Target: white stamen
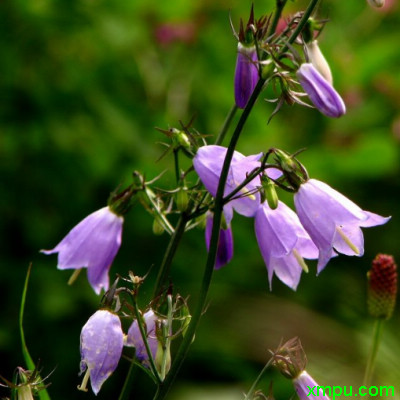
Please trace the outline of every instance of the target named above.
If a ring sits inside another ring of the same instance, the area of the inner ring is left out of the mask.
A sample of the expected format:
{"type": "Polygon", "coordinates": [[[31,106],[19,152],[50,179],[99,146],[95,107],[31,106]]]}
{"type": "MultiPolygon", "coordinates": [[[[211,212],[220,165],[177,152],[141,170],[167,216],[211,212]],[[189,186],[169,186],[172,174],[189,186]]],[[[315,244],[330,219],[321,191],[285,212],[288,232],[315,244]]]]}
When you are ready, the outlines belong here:
{"type": "Polygon", "coordinates": [[[344,241],[357,255],[361,253],[360,252],[359,250],[351,241],[346,235],[343,231],[340,226],[336,226],[336,230],[344,241]]]}
{"type": "Polygon", "coordinates": [[[308,273],[309,271],[308,267],[303,258],[296,249],[292,249],[294,250],[292,252],[296,259],[298,263],[304,271],[304,272],[308,273]]]}

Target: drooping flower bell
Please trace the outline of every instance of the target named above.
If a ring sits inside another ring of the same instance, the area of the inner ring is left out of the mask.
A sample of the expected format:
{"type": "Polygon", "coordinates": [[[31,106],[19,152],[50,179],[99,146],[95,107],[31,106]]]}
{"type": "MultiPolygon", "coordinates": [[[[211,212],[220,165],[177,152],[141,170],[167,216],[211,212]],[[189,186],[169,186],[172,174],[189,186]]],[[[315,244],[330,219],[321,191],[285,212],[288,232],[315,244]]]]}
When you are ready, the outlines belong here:
{"type": "Polygon", "coordinates": [[[107,206],[91,214],[84,219],[70,231],[54,249],[50,250],[41,250],[45,254],[49,254],[58,253],[58,263],[57,268],[61,270],[68,269],[73,269],[78,270],[82,268],[87,268],[87,274],[89,282],[96,294],[100,293],[101,289],[108,290],[109,286],[109,279],[108,272],[121,244],[123,217],[113,212],[109,206],[107,206]]]}
{"type": "Polygon", "coordinates": [[[307,371],[304,370],[300,375],[292,380],[293,385],[300,400],[330,400],[329,396],[326,393],[331,391],[330,385],[325,387],[321,386],[309,375],[307,371]]]}
{"type": "Polygon", "coordinates": [[[302,270],[308,271],[308,270],[303,258],[312,259],[318,258],[318,250],[301,224],[296,214],[287,206],[283,203],[279,201],[277,209],[272,210],[266,202],[261,205],[258,210],[255,217],[255,230],[258,244],[268,271],[270,289],[274,272],[281,281],[294,290],[297,288],[300,278],[302,270]]]}
{"type": "MultiPolygon", "coordinates": [[[[149,367],[149,356],[145,344],[143,340],[137,320],[134,320],[129,329],[126,337],[125,346],[130,347],[135,347],[135,357],[146,366],[149,367]]],[[[157,352],[159,345],[159,341],[157,337],[157,333],[156,324],[159,319],[155,314],[153,310],[149,309],[143,316],[143,320],[145,324],[146,332],[146,337],[147,341],[153,360],[156,360],[157,352]]]]}
{"type": "Polygon", "coordinates": [[[389,221],[390,217],[383,217],[373,213],[363,210],[350,200],[326,184],[314,179],[310,179],[301,184],[294,198],[295,205],[298,216],[303,226],[319,250],[318,273],[325,267],[330,258],[338,253],[349,255],[363,256],[364,251],[364,241],[361,227],[370,227],[384,224],[389,221]]]}
{"type": "Polygon", "coordinates": [[[338,118],[346,113],[346,107],[343,100],[334,88],[331,83],[326,80],[312,63],[303,63],[297,71],[297,76],[301,85],[313,104],[320,112],[329,117],[338,118]]]}
{"type": "MultiPolygon", "coordinates": [[[[215,264],[215,269],[219,269],[230,262],[233,256],[233,236],[230,221],[224,215],[224,221],[220,230],[219,235],[218,247],[217,252],[215,264]]],[[[206,219],[205,238],[207,250],[209,250],[212,232],[213,222],[213,215],[210,211],[207,215],[206,219]]]]}
{"type": "Polygon", "coordinates": [[[102,385],[105,381],[115,370],[121,357],[123,346],[123,333],[119,317],[113,313],[105,309],[101,309],[91,316],[87,322],[82,328],[80,349],[81,353],[81,361],[80,368],[82,373],[86,371],[82,384],[79,389],[87,392],[87,384],[90,376],[91,385],[93,392],[97,395],[102,385]]]}
{"type": "MultiPolygon", "coordinates": [[[[221,173],[223,164],[226,154],[227,148],[215,145],[207,145],[199,148],[193,160],[193,166],[205,187],[209,191],[212,196],[216,196],[219,180],[221,173]]],[[[247,177],[249,173],[260,166],[259,160],[263,154],[252,155],[247,157],[236,151],[235,150],[229,170],[224,192],[224,196],[226,196],[238,187],[247,177]]],[[[260,203],[260,196],[257,189],[260,185],[260,178],[257,176],[244,187],[240,191],[234,199],[227,203],[224,207],[224,211],[229,214],[232,208],[240,214],[249,217],[254,216],[260,203]]]]}

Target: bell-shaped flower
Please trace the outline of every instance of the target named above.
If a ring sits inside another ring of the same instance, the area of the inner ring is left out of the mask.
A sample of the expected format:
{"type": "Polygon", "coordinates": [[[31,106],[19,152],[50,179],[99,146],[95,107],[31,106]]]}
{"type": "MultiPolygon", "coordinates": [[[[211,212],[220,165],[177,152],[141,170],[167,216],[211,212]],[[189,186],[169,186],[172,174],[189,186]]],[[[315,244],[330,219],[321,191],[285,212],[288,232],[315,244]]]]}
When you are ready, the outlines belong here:
{"type": "Polygon", "coordinates": [[[383,217],[363,210],[350,200],[324,183],[314,179],[310,179],[301,185],[294,197],[295,206],[298,216],[303,226],[319,250],[318,273],[325,267],[330,258],[338,253],[349,255],[363,256],[364,251],[364,239],[361,227],[370,227],[380,225],[386,223],[390,218],[383,217]]]}
{"type": "MultiPolygon", "coordinates": [[[[212,196],[216,196],[219,181],[227,149],[225,147],[214,145],[207,145],[199,148],[193,160],[194,168],[206,188],[212,196]]],[[[259,160],[263,154],[252,155],[247,157],[236,151],[235,150],[229,170],[224,192],[224,196],[228,195],[246,179],[248,174],[260,166],[259,160]]],[[[229,213],[231,208],[240,214],[249,217],[254,216],[260,203],[260,196],[258,192],[258,187],[260,187],[260,178],[257,176],[237,193],[234,199],[224,206],[225,212],[229,213]]]]}
{"type": "MultiPolygon", "coordinates": [[[[137,320],[134,320],[129,329],[126,337],[125,346],[131,347],[135,347],[135,355],[138,360],[148,367],[149,367],[149,358],[145,344],[143,340],[137,320]]],[[[156,359],[157,351],[159,343],[156,332],[156,324],[159,319],[151,309],[143,315],[143,319],[145,324],[146,337],[148,345],[154,361],[156,359]]]]}
{"type": "Polygon", "coordinates": [[[297,288],[300,278],[303,269],[307,271],[307,267],[303,258],[312,259],[318,258],[318,250],[301,224],[295,212],[279,200],[277,208],[273,210],[269,206],[267,202],[261,204],[255,216],[255,231],[259,247],[268,271],[269,284],[271,289],[273,273],[275,273],[282,282],[294,290],[297,288]]]}
{"type": "Polygon", "coordinates": [[[235,101],[238,108],[244,109],[254,90],[259,78],[257,64],[258,60],[256,48],[254,45],[247,46],[238,41],[238,48],[236,65],[234,83],[234,87],[235,101]]]}
{"type": "MultiPolygon", "coordinates": [[[[218,269],[230,262],[233,256],[233,236],[230,221],[232,217],[227,217],[224,212],[224,227],[220,228],[218,246],[215,265],[215,269],[218,269]]],[[[205,238],[207,250],[209,250],[211,238],[213,223],[213,215],[210,211],[207,215],[205,233],[205,238]]]]}
{"type": "Polygon", "coordinates": [[[61,270],[68,269],[76,269],[87,268],[87,272],[89,283],[98,295],[102,288],[107,291],[109,287],[109,280],[108,271],[118,251],[121,244],[123,217],[116,214],[107,206],[91,214],[84,219],[70,231],[54,249],[50,250],[41,250],[45,254],[49,254],[58,253],[58,263],[57,268],[61,270]]]}
{"type": "Polygon", "coordinates": [[[305,370],[300,373],[300,375],[293,379],[292,382],[300,400],[330,400],[327,394],[328,391],[330,395],[331,390],[330,386],[320,386],[305,370]]]}
{"type": "Polygon", "coordinates": [[[124,338],[119,317],[108,310],[103,309],[96,312],[87,322],[82,328],[80,348],[81,354],[81,361],[80,368],[82,373],[86,371],[82,384],[78,389],[86,391],[86,385],[90,376],[90,379],[93,392],[97,395],[103,383],[115,370],[121,357],[124,338]]]}
{"type": "Polygon", "coordinates": [[[322,113],[329,117],[337,118],[345,114],[346,108],[343,100],[341,97],[333,87],[331,83],[327,81],[315,67],[312,63],[303,63],[297,71],[297,76],[301,85],[316,108],[322,113]]]}

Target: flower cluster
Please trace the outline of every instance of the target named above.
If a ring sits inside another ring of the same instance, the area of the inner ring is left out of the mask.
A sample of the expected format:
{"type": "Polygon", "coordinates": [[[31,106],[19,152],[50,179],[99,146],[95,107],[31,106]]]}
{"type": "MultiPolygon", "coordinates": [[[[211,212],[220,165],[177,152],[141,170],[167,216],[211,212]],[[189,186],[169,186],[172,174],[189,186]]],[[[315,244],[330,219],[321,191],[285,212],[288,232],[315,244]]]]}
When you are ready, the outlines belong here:
{"type": "Polygon", "coordinates": [[[116,369],[122,354],[123,347],[135,347],[135,358],[144,366],[149,369],[151,368],[151,360],[158,367],[156,360],[159,359],[158,352],[162,351],[160,347],[161,333],[160,326],[165,324],[165,320],[157,316],[151,309],[144,314],[141,323],[146,336],[146,340],[150,353],[148,352],[137,319],[133,321],[126,335],[123,332],[119,316],[107,309],[101,309],[94,313],[82,328],[80,341],[81,361],[80,367],[81,373],[85,373],[82,384],[79,389],[87,392],[87,385],[89,378],[93,392],[97,395],[104,383],[116,369]]]}
{"type": "MultiPolygon", "coordinates": [[[[296,165],[289,157],[282,157],[276,166],[265,169],[260,161],[261,154],[246,157],[235,151],[229,170],[223,197],[231,199],[224,206],[223,211],[227,227],[221,227],[218,254],[215,267],[219,268],[233,257],[233,243],[231,229],[231,223],[234,211],[246,217],[254,217],[256,238],[268,271],[270,286],[274,274],[285,284],[295,290],[299,282],[302,270],[308,271],[304,259],[318,259],[318,274],[324,268],[330,259],[338,254],[362,256],[364,251],[362,227],[370,227],[386,223],[389,219],[363,210],[347,198],[324,183],[306,176],[304,167],[300,168],[301,176],[294,172],[296,165]],[[297,214],[281,201],[273,208],[266,201],[262,202],[261,189],[261,179],[266,177],[271,181],[277,181],[282,177],[291,182],[291,188],[295,190],[294,201],[297,214]],[[238,191],[236,195],[230,197],[230,193],[238,191]]],[[[215,197],[224,159],[227,149],[221,146],[209,145],[200,148],[193,161],[194,168],[209,193],[215,197]]],[[[206,228],[206,244],[209,240],[212,218],[206,228]]]]}

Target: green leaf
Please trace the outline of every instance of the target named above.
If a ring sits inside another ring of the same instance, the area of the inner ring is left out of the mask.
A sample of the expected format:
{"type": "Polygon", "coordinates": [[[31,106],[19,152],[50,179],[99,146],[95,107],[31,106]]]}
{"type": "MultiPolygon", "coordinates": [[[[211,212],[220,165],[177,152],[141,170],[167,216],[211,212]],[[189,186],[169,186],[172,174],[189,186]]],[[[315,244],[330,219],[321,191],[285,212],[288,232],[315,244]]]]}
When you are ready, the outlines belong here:
{"type": "MultiPolygon", "coordinates": [[[[27,369],[33,371],[35,370],[36,366],[31,357],[26,344],[24,332],[23,327],[23,317],[25,305],[27,291],[29,279],[32,267],[32,264],[30,264],[27,273],[25,281],[22,295],[20,311],[19,316],[19,325],[21,340],[22,349],[22,353],[26,363],[27,369]]],[[[38,393],[40,400],[50,400],[47,390],[43,387],[38,393]]],[[[39,377],[40,381],[42,379],[39,377]]]]}

